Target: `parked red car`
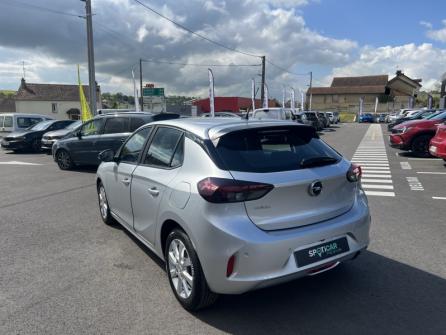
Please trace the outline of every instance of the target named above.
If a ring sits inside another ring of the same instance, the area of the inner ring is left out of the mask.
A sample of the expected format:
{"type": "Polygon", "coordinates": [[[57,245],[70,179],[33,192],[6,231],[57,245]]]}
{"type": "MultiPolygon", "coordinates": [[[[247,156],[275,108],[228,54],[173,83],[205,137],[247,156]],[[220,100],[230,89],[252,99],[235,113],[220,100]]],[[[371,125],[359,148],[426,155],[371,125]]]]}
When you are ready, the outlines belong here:
{"type": "Polygon", "coordinates": [[[441,158],[445,161],[446,161],[446,123],[442,123],[444,124],[438,126],[436,134],[432,139],[430,143],[429,151],[431,155],[441,158]]]}
{"type": "Polygon", "coordinates": [[[438,127],[442,122],[446,121],[446,112],[435,115],[426,119],[405,122],[394,127],[390,136],[390,146],[403,150],[410,150],[417,154],[429,154],[429,145],[431,140],[435,135],[438,127]]]}

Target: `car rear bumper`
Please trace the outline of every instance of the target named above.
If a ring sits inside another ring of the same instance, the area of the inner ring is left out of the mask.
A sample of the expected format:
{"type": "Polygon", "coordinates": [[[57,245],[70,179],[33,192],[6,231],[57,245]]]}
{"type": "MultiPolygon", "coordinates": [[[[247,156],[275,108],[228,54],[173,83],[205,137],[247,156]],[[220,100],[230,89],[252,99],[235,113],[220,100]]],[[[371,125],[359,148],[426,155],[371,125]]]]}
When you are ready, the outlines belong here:
{"type": "Polygon", "coordinates": [[[435,156],[441,158],[446,159],[446,141],[439,141],[431,140],[429,148],[429,153],[433,156],[435,156]]]}
{"type": "Polygon", "coordinates": [[[354,258],[369,245],[370,216],[366,197],[362,190],[358,191],[358,195],[352,208],[347,212],[335,218],[311,225],[296,228],[273,231],[263,231],[253,224],[246,216],[236,216],[230,220],[214,215],[213,220],[206,223],[209,227],[205,233],[206,239],[202,242],[203,235],[196,239],[197,252],[210,288],[214,292],[224,294],[239,294],[252,290],[277,284],[324,271],[335,266],[340,262],[354,258]],[[315,262],[305,266],[298,266],[295,257],[295,251],[310,247],[342,237],[347,239],[350,250],[319,261],[315,257],[315,262]],[[228,277],[226,275],[227,263],[230,256],[235,256],[234,272],[228,277]]]}

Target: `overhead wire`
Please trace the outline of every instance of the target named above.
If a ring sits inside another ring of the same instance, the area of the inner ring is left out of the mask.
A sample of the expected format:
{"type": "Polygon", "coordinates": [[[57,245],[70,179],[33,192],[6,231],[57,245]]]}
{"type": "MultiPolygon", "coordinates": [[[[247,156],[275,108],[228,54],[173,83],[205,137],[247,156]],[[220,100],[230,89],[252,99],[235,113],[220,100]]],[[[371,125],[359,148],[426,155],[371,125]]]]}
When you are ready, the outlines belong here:
{"type": "Polygon", "coordinates": [[[55,14],[66,16],[81,18],[85,18],[85,16],[66,12],[60,11],[45,7],[21,1],[15,0],[11,0],[14,2],[1,2],[0,4],[19,8],[23,9],[27,9],[43,11],[55,14]]]}

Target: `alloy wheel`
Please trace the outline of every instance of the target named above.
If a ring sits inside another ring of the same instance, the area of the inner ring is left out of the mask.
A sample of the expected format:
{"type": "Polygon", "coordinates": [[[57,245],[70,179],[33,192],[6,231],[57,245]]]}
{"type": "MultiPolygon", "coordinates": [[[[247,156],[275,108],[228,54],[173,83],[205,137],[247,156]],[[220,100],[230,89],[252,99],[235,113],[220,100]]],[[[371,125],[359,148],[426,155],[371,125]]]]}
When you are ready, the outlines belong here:
{"type": "Polygon", "coordinates": [[[173,285],[179,297],[186,299],[190,297],[192,293],[193,288],[194,276],[194,269],[190,258],[189,253],[184,244],[181,240],[177,239],[173,239],[169,245],[168,254],[168,271],[173,285]]]}
{"type": "Polygon", "coordinates": [[[70,169],[72,164],[71,159],[69,155],[65,150],[62,150],[57,153],[57,161],[61,169],[65,170],[70,169]]]}
{"type": "Polygon", "coordinates": [[[99,188],[99,192],[98,194],[99,198],[99,202],[100,212],[103,219],[106,220],[108,215],[108,204],[106,194],[103,186],[102,184],[99,188]]]}

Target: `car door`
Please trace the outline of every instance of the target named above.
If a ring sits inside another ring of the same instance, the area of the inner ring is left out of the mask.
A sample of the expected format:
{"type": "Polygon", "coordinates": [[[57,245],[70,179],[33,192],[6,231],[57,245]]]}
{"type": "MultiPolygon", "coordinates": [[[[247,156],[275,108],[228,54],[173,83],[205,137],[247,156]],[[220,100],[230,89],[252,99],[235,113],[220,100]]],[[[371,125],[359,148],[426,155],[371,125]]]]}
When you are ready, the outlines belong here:
{"type": "Polygon", "coordinates": [[[102,133],[96,142],[96,148],[97,152],[96,157],[97,159],[97,154],[103,150],[110,149],[116,152],[127,139],[131,133],[129,123],[129,116],[113,116],[106,118],[104,127],[102,133]]]}
{"type": "Polygon", "coordinates": [[[130,194],[132,174],[137,164],[145,143],[150,134],[152,127],[145,127],[132,135],[122,146],[118,153],[118,158],[112,169],[106,176],[106,180],[108,199],[111,210],[116,215],[130,227],[133,227],[133,217],[130,194]]]}
{"type": "Polygon", "coordinates": [[[76,163],[89,164],[98,164],[98,159],[97,157],[99,152],[97,149],[96,143],[100,136],[102,131],[103,125],[103,121],[102,117],[97,119],[94,119],[86,123],[80,128],[79,132],[75,135],[67,142],[67,146],[69,150],[70,154],[72,158],[76,163]]]}
{"type": "Polygon", "coordinates": [[[155,233],[159,206],[162,201],[167,201],[170,195],[168,185],[178,173],[183,160],[184,136],[183,132],[177,129],[168,127],[158,127],[152,138],[151,142],[141,160],[141,164],[137,166],[133,172],[131,192],[131,199],[133,211],[133,224],[134,230],[146,240],[149,244],[154,244],[155,233]]]}

